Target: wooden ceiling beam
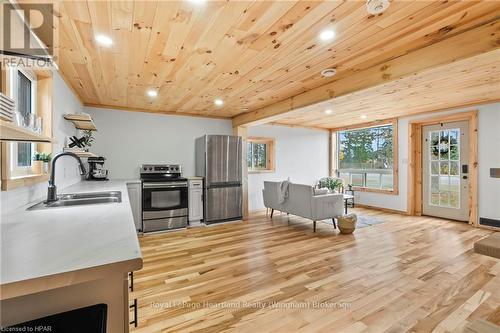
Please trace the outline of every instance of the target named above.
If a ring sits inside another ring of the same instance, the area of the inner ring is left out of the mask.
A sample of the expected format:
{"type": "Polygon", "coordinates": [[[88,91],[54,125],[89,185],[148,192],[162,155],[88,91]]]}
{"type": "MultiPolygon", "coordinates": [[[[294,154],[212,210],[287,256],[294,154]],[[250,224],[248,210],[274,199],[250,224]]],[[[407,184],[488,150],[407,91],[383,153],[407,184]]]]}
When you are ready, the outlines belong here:
{"type": "Polygon", "coordinates": [[[352,93],[416,74],[421,71],[454,62],[496,49],[500,47],[499,39],[500,19],[496,18],[490,22],[474,28],[431,45],[424,48],[418,49],[401,56],[340,79],[270,105],[233,117],[233,127],[255,125],[277,121],[287,113],[305,107],[310,106],[352,93]]]}

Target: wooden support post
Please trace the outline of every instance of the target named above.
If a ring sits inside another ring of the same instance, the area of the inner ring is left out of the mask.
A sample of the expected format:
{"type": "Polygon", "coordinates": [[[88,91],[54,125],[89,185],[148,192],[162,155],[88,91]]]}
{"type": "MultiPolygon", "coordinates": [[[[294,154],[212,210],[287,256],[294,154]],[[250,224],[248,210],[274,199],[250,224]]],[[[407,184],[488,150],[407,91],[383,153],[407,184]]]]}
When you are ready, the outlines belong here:
{"type": "Polygon", "coordinates": [[[335,131],[331,130],[329,130],[329,145],[328,149],[329,159],[329,176],[331,177],[335,177],[336,170],[337,166],[337,136],[335,131]]]}
{"type": "Polygon", "coordinates": [[[247,156],[247,139],[248,137],[247,128],[243,126],[233,127],[233,135],[242,137],[242,192],[243,190],[242,197],[242,212],[243,220],[247,220],[249,215],[248,200],[248,171],[246,158],[247,156]]]}

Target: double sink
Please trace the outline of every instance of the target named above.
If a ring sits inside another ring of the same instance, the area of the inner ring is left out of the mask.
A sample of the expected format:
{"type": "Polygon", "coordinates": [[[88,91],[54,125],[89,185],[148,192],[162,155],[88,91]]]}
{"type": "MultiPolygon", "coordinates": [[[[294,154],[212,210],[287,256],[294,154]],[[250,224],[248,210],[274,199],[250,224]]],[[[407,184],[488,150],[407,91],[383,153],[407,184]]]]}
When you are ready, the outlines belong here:
{"type": "Polygon", "coordinates": [[[40,202],[28,208],[27,210],[36,210],[60,207],[76,206],[87,205],[99,204],[114,203],[120,203],[122,200],[122,195],[121,191],[104,191],[102,192],[76,193],[70,194],[62,194],[57,196],[58,200],[49,202],[45,201],[40,202]]]}

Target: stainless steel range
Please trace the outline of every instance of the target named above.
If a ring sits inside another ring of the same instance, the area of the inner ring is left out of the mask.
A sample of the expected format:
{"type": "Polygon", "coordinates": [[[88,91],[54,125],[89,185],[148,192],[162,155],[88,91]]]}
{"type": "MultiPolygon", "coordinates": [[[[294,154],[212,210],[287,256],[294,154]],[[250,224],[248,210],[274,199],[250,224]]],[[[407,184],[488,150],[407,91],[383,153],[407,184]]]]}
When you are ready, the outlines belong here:
{"type": "Polygon", "coordinates": [[[186,227],[188,222],[188,184],[187,179],[181,177],[181,166],[176,164],[145,164],[141,166],[140,176],[142,183],[142,231],[147,232],[160,231],[186,227]]]}

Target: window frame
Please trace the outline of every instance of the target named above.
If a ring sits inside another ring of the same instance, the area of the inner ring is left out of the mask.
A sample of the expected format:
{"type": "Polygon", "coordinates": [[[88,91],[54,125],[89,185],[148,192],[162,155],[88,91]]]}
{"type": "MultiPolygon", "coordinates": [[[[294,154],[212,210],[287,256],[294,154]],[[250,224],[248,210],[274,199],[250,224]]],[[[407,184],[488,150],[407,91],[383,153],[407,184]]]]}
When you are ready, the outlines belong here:
{"type": "Polygon", "coordinates": [[[393,195],[399,195],[398,161],[399,163],[398,154],[398,118],[386,119],[388,120],[370,122],[338,128],[332,130],[332,136],[335,141],[335,145],[332,147],[335,164],[334,175],[340,176],[341,169],[338,168],[340,163],[339,159],[340,145],[339,132],[350,130],[354,130],[361,129],[381,127],[389,125],[392,125],[393,129],[393,163],[392,167],[393,185],[393,189],[381,189],[362,186],[353,186],[355,191],[370,192],[381,193],[393,195]]]}
{"type": "MultiPolygon", "coordinates": [[[[275,143],[276,143],[274,138],[264,137],[248,137],[246,141],[246,147],[248,147],[248,143],[255,143],[266,144],[266,169],[255,169],[251,167],[248,167],[248,161],[246,158],[246,163],[245,165],[248,169],[248,174],[257,173],[271,173],[275,172],[275,143]]],[[[248,157],[248,150],[247,155],[248,157]]]]}
{"type": "MultiPolygon", "coordinates": [[[[28,70],[18,67],[9,67],[10,72],[10,97],[17,102],[18,100],[18,77],[19,73],[25,76],[31,83],[31,98],[30,102],[31,104],[30,113],[36,116],[37,114],[37,78],[36,74],[28,70]]],[[[9,144],[10,159],[9,170],[10,178],[14,179],[38,174],[39,173],[32,160],[29,166],[18,166],[18,142],[13,142],[9,144]]],[[[36,150],[36,143],[31,143],[31,152],[33,155],[36,150]]]]}

